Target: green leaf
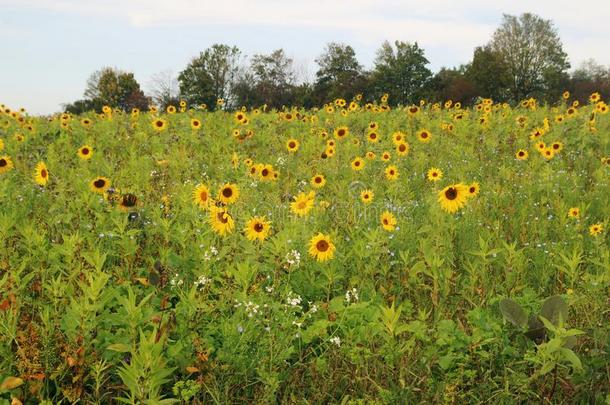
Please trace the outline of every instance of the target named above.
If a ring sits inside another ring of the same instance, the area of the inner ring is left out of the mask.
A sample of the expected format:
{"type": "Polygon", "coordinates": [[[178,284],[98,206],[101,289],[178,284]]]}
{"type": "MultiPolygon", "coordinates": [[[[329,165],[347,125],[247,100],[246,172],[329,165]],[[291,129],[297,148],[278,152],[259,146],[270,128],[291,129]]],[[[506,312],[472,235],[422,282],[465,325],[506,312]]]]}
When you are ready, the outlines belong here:
{"type": "Polygon", "coordinates": [[[561,296],[557,295],[547,298],[543,304],[540,313],[540,315],[550,321],[553,325],[558,326],[562,326],[568,315],[568,308],[567,304],[561,296]]]}
{"type": "Polygon", "coordinates": [[[505,319],[514,325],[520,327],[525,327],[527,324],[528,316],[524,309],[514,301],[507,298],[505,298],[500,301],[500,309],[505,319]]]}
{"type": "Polygon", "coordinates": [[[122,353],[129,352],[131,352],[131,348],[127,345],[122,343],[117,343],[107,346],[107,350],[109,350],[122,353]]]}
{"type": "Polygon", "coordinates": [[[571,350],[567,348],[562,348],[561,347],[560,352],[562,356],[565,360],[569,361],[572,366],[573,369],[577,371],[583,371],[582,363],[581,362],[577,355],[571,350]]]}

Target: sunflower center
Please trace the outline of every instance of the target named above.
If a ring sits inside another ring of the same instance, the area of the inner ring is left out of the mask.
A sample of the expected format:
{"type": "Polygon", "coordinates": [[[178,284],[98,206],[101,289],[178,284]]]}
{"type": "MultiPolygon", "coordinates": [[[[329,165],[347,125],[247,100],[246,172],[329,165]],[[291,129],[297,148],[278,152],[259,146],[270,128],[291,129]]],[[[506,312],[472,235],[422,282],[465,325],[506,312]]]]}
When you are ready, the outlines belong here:
{"type": "Polygon", "coordinates": [[[445,196],[448,200],[452,200],[456,199],[458,194],[457,189],[453,187],[449,187],[445,192],[445,196]]]}
{"type": "Polygon", "coordinates": [[[302,201],[297,204],[297,208],[301,209],[305,209],[307,204],[306,203],[305,201],[302,201]]]}
{"type": "Polygon", "coordinates": [[[342,129],[338,131],[338,135],[340,136],[344,136],[345,134],[345,130],[342,129]]]}
{"type": "Polygon", "coordinates": [[[399,149],[402,153],[403,152],[406,150],[406,146],[403,144],[402,143],[399,147],[399,149]]]}
{"type": "Polygon", "coordinates": [[[357,161],[353,164],[356,166],[360,166],[360,161],[357,161]]]}
{"type": "Polygon", "coordinates": [[[103,188],[105,186],[106,182],[106,181],[102,179],[98,179],[94,182],[94,186],[97,188],[103,188]]]}
{"type": "Polygon", "coordinates": [[[217,213],[217,218],[221,223],[226,224],[228,221],[228,214],[227,214],[223,211],[217,213]]]}
{"type": "Polygon", "coordinates": [[[329,248],[330,247],[329,243],[325,240],[321,240],[316,243],[316,249],[320,252],[326,252],[329,248]]]}
{"type": "Polygon", "coordinates": [[[233,194],[233,192],[231,188],[229,187],[227,187],[222,190],[222,195],[226,198],[230,198],[233,194]]]}
{"type": "Polygon", "coordinates": [[[520,157],[524,156],[525,153],[522,151],[520,151],[519,154],[519,156],[522,156],[520,157]]]}
{"type": "Polygon", "coordinates": [[[388,225],[388,219],[386,218],[383,219],[383,224],[386,225],[388,225]]]}
{"type": "Polygon", "coordinates": [[[262,224],[259,222],[258,222],[254,224],[253,229],[258,233],[262,232],[264,228],[263,224],[262,224]]]}
{"type": "Polygon", "coordinates": [[[316,177],[314,181],[318,184],[322,182],[322,181],[321,177],[316,177]]]}
{"type": "Polygon", "coordinates": [[[163,122],[161,121],[156,121],[156,125],[157,127],[161,127],[163,126],[163,122]]]}
{"type": "Polygon", "coordinates": [[[3,167],[7,166],[7,162],[6,159],[2,158],[1,160],[0,158],[0,167],[3,167]]]}
{"type": "Polygon", "coordinates": [[[82,154],[86,155],[89,154],[89,149],[87,148],[83,148],[82,150],[82,154]]]}
{"type": "Polygon", "coordinates": [[[476,192],[476,188],[474,187],[470,187],[469,190],[470,193],[474,193],[476,192]]]}
{"type": "Polygon", "coordinates": [[[428,135],[426,132],[422,132],[424,133],[421,133],[421,137],[425,139],[426,137],[427,139],[428,135]]]}
{"type": "Polygon", "coordinates": [[[208,200],[208,193],[206,191],[202,191],[200,194],[200,200],[204,202],[208,200]]]}
{"type": "Polygon", "coordinates": [[[559,144],[553,144],[553,149],[559,149],[559,144]]]}
{"type": "Polygon", "coordinates": [[[41,170],[40,174],[42,178],[46,178],[48,174],[47,170],[46,169],[42,169],[44,170],[41,170]]]}
{"type": "Polygon", "coordinates": [[[269,174],[269,170],[265,168],[265,169],[262,170],[261,173],[263,177],[267,177],[269,174]]]}

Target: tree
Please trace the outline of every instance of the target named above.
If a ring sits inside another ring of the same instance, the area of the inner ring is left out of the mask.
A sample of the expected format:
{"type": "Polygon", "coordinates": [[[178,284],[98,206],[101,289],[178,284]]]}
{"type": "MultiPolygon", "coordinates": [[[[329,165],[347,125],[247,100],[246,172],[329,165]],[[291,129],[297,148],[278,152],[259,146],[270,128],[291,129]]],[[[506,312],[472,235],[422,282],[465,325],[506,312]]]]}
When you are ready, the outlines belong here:
{"type": "MultiPolygon", "coordinates": [[[[120,108],[124,110],[130,110],[133,108],[146,109],[150,101],[141,89],[139,84],[131,72],[125,72],[115,68],[106,67],[93,73],[88,79],[84,94],[85,100],[80,101],[87,101],[88,105],[97,109],[104,105],[120,108]]],[[[80,103],[81,108],[86,106],[87,103],[80,103]]]]}
{"type": "Polygon", "coordinates": [[[468,79],[474,86],[478,96],[489,98],[499,102],[507,101],[509,96],[508,91],[510,84],[510,76],[506,65],[503,60],[501,55],[495,51],[490,46],[476,47],[475,49],[472,62],[467,67],[465,73],[468,79]]]}
{"type": "Polygon", "coordinates": [[[384,93],[389,93],[391,102],[404,105],[409,104],[418,103],[423,96],[423,91],[428,81],[432,76],[431,72],[426,66],[429,62],[424,55],[424,50],[420,48],[416,42],[412,45],[408,43],[400,41],[394,41],[394,47],[386,40],[377,52],[373,77],[373,85],[378,96],[384,93]]]}
{"type": "Polygon", "coordinates": [[[316,80],[314,88],[314,97],[318,104],[338,98],[351,99],[357,94],[362,92],[368,86],[368,79],[364,74],[361,66],[355,56],[355,51],[351,46],[339,43],[331,42],[326,47],[323,53],[315,60],[319,67],[316,73],[316,80]]]}
{"type": "Polygon", "coordinates": [[[239,62],[241,54],[240,50],[236,46],[231,47],[223,44],[214,44],[192,60],[186,68],[179,74],[178,78],[181,96],[191,104],[206,104],[211,109],[215,108],[217,99],[224,99],[228,107],[231,103],[230,96],[239,68],[239,62]]]}
{"type": "Polygon", "coordinates": [[[148,91],[153,102],[163,110],[169,105],[177,105],[179,102],[179,87],[178,82],[171,70],[165,70],[153,75],[149,81],[148,86],[148,91]]]}
{"type": "Polygon", "coordinates": [[[561,41],[551,21],[543,19],[533,14],[525,13],[518,17],[504,14],[504,20],[500,27],[496,30],[490,43],[491,49],[499,54],[506,66],[509,77],[509,96],[515,102],[530,96],[539,97],[546,95],[553,98],[553,93],[559,92],[558,85],[565,77],[567,70],[570,66],[566,54],[563,50],[561,41]]]}
{"type": "Polygon", "coordinates": [[[582,103],[587,103],[590,95],[594,92],[598,92],[605,96],[610,95],[610,67],[607,68],[599,64],[594,59],[590,59],[583,62],[572,74],[569,83],[567,87],[570,91],[573,99],[579,100],[582,103]]]}
{"type": "Polygon", "coordinates": [[[461,66],[458,68],[442,68],[431,78],[427,87],[429,93],[427,97],[432,101],[439,102],[444,102],[450,100],[454,102],[459,102],[463,105],[471,104],[479,95],[475,85],[466,73],[469,66],[461,66]]]}

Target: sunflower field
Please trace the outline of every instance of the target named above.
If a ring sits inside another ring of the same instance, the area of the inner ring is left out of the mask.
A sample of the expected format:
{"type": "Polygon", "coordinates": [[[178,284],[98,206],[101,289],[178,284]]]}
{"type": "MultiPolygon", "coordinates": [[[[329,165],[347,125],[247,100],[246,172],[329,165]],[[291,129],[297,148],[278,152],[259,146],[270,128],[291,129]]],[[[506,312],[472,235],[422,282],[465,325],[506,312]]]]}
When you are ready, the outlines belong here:
{"type": "Polygon", "coordinates": [[[211,111],[181,103],[166,110],[122,112],[106,106],[101,113],[36,117],[2,106],[0,121],[0,404],[111,403],[145,404],[196,403],[403,404],[418,403],[610,403],[610,252],[607,228],[610,224],[610,114],[597,92],[586,106],[571,101],[569,93],[553,106],[540,105],[532,98],[514,107],[483,98],[471,108],[449,102],[389,108],[386,97],[371,103],[339,99],[318,109],[211,111]]]}

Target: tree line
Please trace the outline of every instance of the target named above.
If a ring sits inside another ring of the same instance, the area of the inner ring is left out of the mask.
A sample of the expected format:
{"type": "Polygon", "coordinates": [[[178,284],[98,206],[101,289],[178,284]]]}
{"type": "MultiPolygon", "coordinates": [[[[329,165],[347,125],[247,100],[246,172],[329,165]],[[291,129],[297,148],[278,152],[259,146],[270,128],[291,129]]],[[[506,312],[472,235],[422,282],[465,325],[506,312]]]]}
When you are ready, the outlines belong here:
{"type": "Polygon", "coordinates": [[[330,42],[315,61],[318,67],[313,80],[300,80],[294,60],[281,48],[268,54],[256,54],[247,59],[237,47],[224,44],[214,44],[200,53],[174,78],[170,72],[163,72],[153,77],[150,94],[146,95],[132,73],[112,68],[104,68],[94,73],[88,80],[83,99],[66,105],[64,110],[75,113],[101,109],[104,104],[128,110],[134,108],[145,109],[152,103],[164,109],[167,105],[177,105],[181,99],[192,105],[205,105],[210,111],[219,107],[216,100],[223,99],[222,109],[264,106],[278,109],[288,106],[316,107],[338,98],[350,100],[360,93],[366,101],[378,100],[383,94],[389,94],[389,105],[418,104],[420,100],[439,101],[451,100],[465,105],[472,104],[479,97],[491,98],[498,102],[516,103],[532,96],[542,102],[554,103],[566,89],[571,92],[573,98],[584,102],[592,92],[597,91],[607,95],[610,91],[610,69],[589,60],[570,73],[570,64],[558,34],[552,22],[530,13],[525,13],[519,16],[504,15],[503,20],[487,44],[475,48],[471,61],[458,67],[442,68],[434,74],[428,67],[430,62],[417,42],[384,42],[377,51],[372,69],[367,70],[359,63],[354,48],[344,43],[330,42]]]}

